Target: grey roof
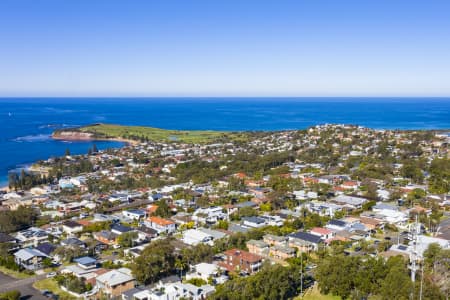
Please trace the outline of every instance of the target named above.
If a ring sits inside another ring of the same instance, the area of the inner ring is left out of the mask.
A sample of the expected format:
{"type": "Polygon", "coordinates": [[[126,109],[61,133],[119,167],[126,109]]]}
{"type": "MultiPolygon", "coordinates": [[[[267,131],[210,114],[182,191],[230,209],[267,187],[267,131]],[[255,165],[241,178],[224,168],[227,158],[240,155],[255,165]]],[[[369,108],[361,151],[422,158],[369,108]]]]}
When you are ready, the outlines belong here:
{"type": "Polygon", "coordinates": [[[213,230],[205,228],[198,228],[198,230],[211,236],[215,239],[219,239],[225,237],[227,234],[223,232],[217,230],[213,230]]]}
{"type": "Polygon", "coordinates": [[[64,226],[71,228],[74,228],[82,226],[82,225],[77,222],[70,220],[68,220],[64,222],[63,225],[64,226]]]}
{"type": "Polygon", "coordinates": [[[319,236],[304,232],[300,231],[299,232],[293,233],[289,235],[289,237],[305,241],[312,243],[317,244],[321,242],[321,237],[319,236]]]}
{"type": "Polygon", "coordinates": [[[331,200],[340,203],[344,203],[355,206],[361,205],[368,201],[364,198],[355,197],[344,195],[340,195],[331,200]]]}
{"type": "Polygon", "coordinates": [[[73,245],[82,246],[86,246],[86,244],[82,241],[76,238],[69,238],[67,239],[66,239],[62,241],[61,240],[61,244],[66,245],[73,245]]]}
{"type": "Polygon", "coordinates": [[[253,207],[257,206],[257,204],[251,201],[248,201],[244,202],[238,203],[234,206],[240,208],[249,207],[253,207]]]}
{"type": "Polygon", "coordinates": [[[47,255],[36,249],[31,248],[27,248],[19,250],[13,255],[21,260],[28,260],[34,257],[48,257],[47,255]]]}
{"type": "Polygon", "coordinates": [[[373,205],[372,209],[380,209],[380,210],[382,209],[398,211],[398,207],[396,206],[384,203],[378,202],[374,207],[373,205]]]}
{"type": "Polygon", "coordinates": [[[50,255],[57,247],[55,245],[48,243],[42,243],[37,246],[36,249],[43,253],[47,255],[50,255]]]}
{"type": "Polygon", "coordinates": [[[232,224],[229,224],[228,231],[235,233],[238,232],[245,233],[249,231],[250,230],[246,227],[244,227],[234,223],[230,223],[232,224]]]}
{"type": "Polygon", "coordinates": [[[343,221],[334,219],[331,220],[327,223],[330,225],[331,225],[343,227],[346,227],[347,225],[347,223],[343,221]]]}
{"type": "Polygon", "coordinates": [[[133,288],[122,293],[122,296],[127,299],[133,299],[134,294],[139,293],[137,292],[142,292],[144,289],[138,287],[134,287],[136,288],[133,288]]]}
{"type": "Polygon", "coordinates": [[[263,241],[261,240],[249,240],[247,243],[255,246],[261,248],[269,247],[269,245],[263,241]]]}
{"type": "Polygon", "coordinates": [[[129,209],[131,210],[127,210],[127,212],[140,215],[143,216],[145,216],[145,212],[141,210],[137,209],[129,209]]]}
{"type": "Polygon", "coordinates": [[[74,259],[74,261],[82,265],[89,265],[97,262],[98,261],[94,258],[87,256],[83,257],[82,257],[74,259]]]}
{"type": "Polygon", "coordinates": [[[123,233],[132,231],[134,230],[130,227],[125,226],[120,224],[115,224],[111,226],[111,230],[113,230],[123,233]]]}
{"type": "Polygon", "coordinates": [[[258,224],[262,224],[266,222],[267,221],[262,218],[254,216],[249,216],[251,217],[243,217],[242,220],[253,223],[258,224]]]}
{"type": "Polygon", "coordinates": [[[112,270],[97,277],[96,281],[103,283],[107,283],[111,287],[134,280],[134,278],[130,275],[120,271],[120,269],[118,270],[112,270]]]}

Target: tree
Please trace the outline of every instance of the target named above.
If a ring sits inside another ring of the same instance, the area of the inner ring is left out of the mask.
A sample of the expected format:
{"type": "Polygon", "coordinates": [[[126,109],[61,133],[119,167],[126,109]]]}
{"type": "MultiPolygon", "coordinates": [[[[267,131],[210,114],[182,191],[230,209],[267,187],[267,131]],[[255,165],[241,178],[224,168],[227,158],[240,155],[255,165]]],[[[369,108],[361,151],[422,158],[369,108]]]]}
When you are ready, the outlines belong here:
{"type": "Polygon", "coordinates": [[[66,148],[65,152],[65,156],[70,156],[71,155],[70,150],[69,148],[66,148]]]}
{"type": "Polygon", "coordinates": [[[450,294],[450,250],[448,249],[443,249],[439,244],[433,243],[428,248],[424,253],[425,263],[425,270],[427,271],[428,277],[430,284],[435,286],[448,298],[450,294]]]}
{"type": "Polygon", "coordinates": [[[174,265],[176,269],[180,271],[180,278],[182,278],[182,274],[183,270],[187,267],[187,264],[182,260],[178,258],[177,258],[174,265]]]}
{"type": "Polygon", "coordinates": [[[156,205],[158,206],[154,214],[163,218],[166,218],[171,216],[171,214],[169,206],[167,204],[165,199],[161,199],[156,205]]]}
{"type": "Polygon", "coordinates": [[[53,255],[57,255],[62,261],[70,262],[75,258],[79,257],[84,254],[84,249],[78,246],[74,245],[75,246],[61,246],[56,248],[53,255]]]}
{"type": "Polygon", "coordinates": [[[441,159],[437,158],[432,161],[429,169],[430,175],[428,180],[429,188],[430,192],[440,194],[442,194],[450,192],[450,158],[443,158],[441,159]]]}
{"type": "Polygon", "coordinates": [[[358,258],[341,255],[336,255],[338,256],[329,257],[323,260],[318,266],[316,270],[316,279],[318,279],[320,291],[325,294],[331,294],[340,296],[345,299],[349,297],[355,285],[354,282],[355,275],[358,269],[358,258]]]}
{"type": "Polygon", "coordinates": [[[375,183],[371,182],[369,184],[368,182],[367,188],[366,197],[372,200],[376,200],[378,197],[377,189],[377,185],[375,183]]]}
{"type": "Polygon", "coordinates": [[[138,237],[138,233],[135,231],[129,231],[131,232],[126,232],[118,236],[117,241],[117,243],[121,246],[126,248],[128,247],[132,247],[134,242],[138,237]]]}
{"type": "Polygon", "coordinates": [[[265,264],[261,270],[257,273],[255,275],[244,278],[237,277],[237,278],[227,281],[225,284],[217,286],[216,292],[209,298],[213,299],[228,300],[235,299],[239,300],[250,299],[290,299],[297,295],[301,282],[301,275],[300,268],[296,266],[285,267],[278,265],[265,264]]]}
{"type": "Polygon", "coordinates": [[[143,250],[140,256],[136,258],[131,265],[131,269],[134,276],[139,282],[146,284],[152,283],[169,274],[175,268],[174,246],[170,243],[171,239],[161,239],[153,242],[143,250]]]}
{"type": "Polygon", "coordinates": [[[8,233],[17,231],[25,229],[33,225],[37,218],[37,212],[33,209],[29,207],[21,207],[14,211],[0,211],[0,232],[4,232],[8,233]]]}
{"type": "Polygon", "coordinates": [[[0,294],[0,300],[19,300],[21,295],[20,291],[16,290],[12,290],[4,293],[0,294]]]}
{"type": "Polygon", "coordinates": [[[382,283],[380,292],[382,299],[391,300],[405,300],[409,299],[412,289],[412,283],[408,275],[408,272],[405,266],[395,266],[390,269],[382,283]]]}
{"type": "Polygon", "coordinates": [[[400,173],[403,177],[411,179],[414,183],[422,183],[424,176],[421,169],[418,165],[417,162],[411,160],[411,161],[406,162],[402,167],[400,171],[400,173]]]}

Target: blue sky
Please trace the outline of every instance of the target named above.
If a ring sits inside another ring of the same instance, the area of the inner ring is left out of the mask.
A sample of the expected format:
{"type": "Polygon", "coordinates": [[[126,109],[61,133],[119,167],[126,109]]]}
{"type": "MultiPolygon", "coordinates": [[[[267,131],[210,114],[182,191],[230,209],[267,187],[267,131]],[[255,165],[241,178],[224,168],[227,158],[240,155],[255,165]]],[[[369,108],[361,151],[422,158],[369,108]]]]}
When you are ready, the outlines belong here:
{"type": "Polygon", "coordinates": [[[450,96],[450,0],[256,0],[121,0],[0,0],[0,96],[450,96]]]}

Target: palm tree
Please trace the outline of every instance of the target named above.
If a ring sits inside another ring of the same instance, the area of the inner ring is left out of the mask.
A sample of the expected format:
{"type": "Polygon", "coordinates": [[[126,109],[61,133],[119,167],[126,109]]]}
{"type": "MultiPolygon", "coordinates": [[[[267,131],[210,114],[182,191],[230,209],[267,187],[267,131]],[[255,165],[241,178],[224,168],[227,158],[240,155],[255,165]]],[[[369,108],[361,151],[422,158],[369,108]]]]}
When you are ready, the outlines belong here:
{"type": "Polygon", "coordinates": [[[186,267],[187,266],[185,262],[182,260],[177,258],[175,261],[175,268],[180,271],[180,280],[182,277],[182,272],[186,267]]]}

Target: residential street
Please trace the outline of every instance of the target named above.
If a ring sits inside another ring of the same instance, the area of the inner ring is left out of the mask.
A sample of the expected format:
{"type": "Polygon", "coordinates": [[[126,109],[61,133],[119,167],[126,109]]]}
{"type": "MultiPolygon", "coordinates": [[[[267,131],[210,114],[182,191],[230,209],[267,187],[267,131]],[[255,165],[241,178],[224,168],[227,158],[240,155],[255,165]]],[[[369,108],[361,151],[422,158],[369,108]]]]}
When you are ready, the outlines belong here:
{"type": "Polygon", "coordinates": [[[41,300],[46,299],[40,292],[32,287],[34,282],[45,278],[45,274],[32,277],[24,279],[16,279],[6,275],[0,272],[0,293],[5,292],[11,290],[16,290],[20,291],[22,299],[32,299],[41,300]]]}

